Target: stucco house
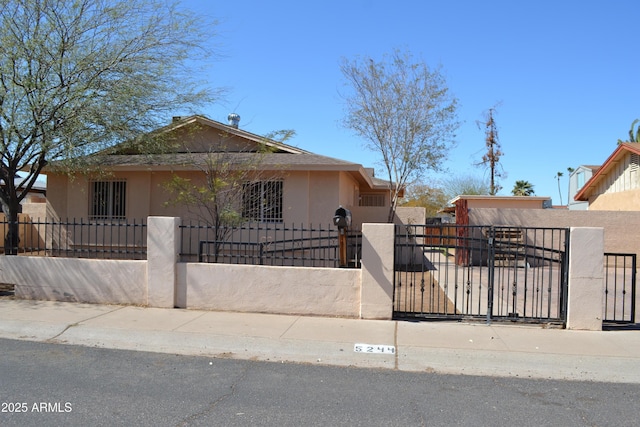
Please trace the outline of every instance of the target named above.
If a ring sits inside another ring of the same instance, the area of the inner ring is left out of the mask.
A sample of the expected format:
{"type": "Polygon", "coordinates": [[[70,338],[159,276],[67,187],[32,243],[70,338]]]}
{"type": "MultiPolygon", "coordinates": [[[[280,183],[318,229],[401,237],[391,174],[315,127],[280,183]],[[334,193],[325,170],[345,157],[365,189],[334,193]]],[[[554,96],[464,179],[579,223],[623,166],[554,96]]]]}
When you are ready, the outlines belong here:
{"type": "Polygon", "coordinates": [[[603,164],[584,185],[575,196],[574,200],[588,202],[588,210],[631,211],[640,211],[640,143],[621,143],[603,164]]]}
{"type": "Polygon", "coordinates": [[[354,229],[364,222],[386,222],[390,199],[388,182],[374,177],[373,170],[356,163],[320,155],[245,131],[238,126],[239,116],[231,114],[228,125],[199,115],[184,117],[175,117],[169,125],[153,133],[153,138],[164,138],[166,149],[153,155],[125,143],[110,150],[87,157],[90,172],[78,174],[72,177],[50,168],[47,172],[47,196],[50,214],[59,218],[115,220],[145,218],[149,216],[172,216],[187,219],[197,219],[194,211],[183,204],[170,203],[175,197],[166,184],[177,176],[185,182],[200,183],[213,175],[212,169],[218,168],[213,162],[217,162],[225,168],[250,169],[247,180],[233,190],[239,192],[235,208],[246,218],[256,221],[292,224],[330,224],[336,209],[341,206],[351,210],[354,229]]]}

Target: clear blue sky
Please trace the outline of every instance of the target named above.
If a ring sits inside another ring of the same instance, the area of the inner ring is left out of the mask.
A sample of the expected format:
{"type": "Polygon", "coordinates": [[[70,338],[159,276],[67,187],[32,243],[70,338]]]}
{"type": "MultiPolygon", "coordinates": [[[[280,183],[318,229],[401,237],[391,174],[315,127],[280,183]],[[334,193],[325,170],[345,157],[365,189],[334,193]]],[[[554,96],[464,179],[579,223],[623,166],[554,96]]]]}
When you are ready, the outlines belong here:
{"type": "MultiPolygon", "coordinates": [[[[640,116],[640,28],[637,0],[537,0],[533,1],[451,0],[445,1],[415,0],[392,2],[379,0],[257,1],[184,0],[184,6],[197,11],[203,11],[219,20],[217,40],[222,57],[214,63],[205,77],[211,85],[230,88],[225,100],[202,112],[210,118],[224,122],[231,111],[241,115],[240,128],[259,134],[290,128],[298,134],[288,143],[313,152],[376,167],[380,156],[363,148],[363,141],[339,124],[345,108],[339,92],[344,89],[339,60],[365,54],[377,59],[396,48],[408,50],[431,66],[441,66],[451,91],[460,101],[459,118],[463,123],[457,134],[457,143],[445,165],[449,174],[488,177],[488,172],[473,165],[479,161],[484,151],[484,132],[476,125],[486,110],[499,103],[496,118],[503,152],[501,163],[508,177],[501,179],[502,195],[509,195],[516,179],[532,182],[537,196],[552,196],[554,204],[560,203],[556,173],[561,170],[562,203],[567,204],[568,167],[603,163],[615,148],[618,139],[626,138],[632,121],[640,116]]],[[[441,177],[433,174],[427,180],[441,177]]]]}

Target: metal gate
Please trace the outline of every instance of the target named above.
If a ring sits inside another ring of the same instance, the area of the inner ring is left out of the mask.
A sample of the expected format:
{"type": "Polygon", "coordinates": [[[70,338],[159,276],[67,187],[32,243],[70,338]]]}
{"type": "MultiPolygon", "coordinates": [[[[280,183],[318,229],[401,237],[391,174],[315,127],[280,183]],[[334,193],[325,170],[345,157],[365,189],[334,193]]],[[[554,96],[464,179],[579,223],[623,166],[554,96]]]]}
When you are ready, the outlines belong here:
{"type": "Polygon", "coordinates": [[[433,319],[456,319],[469,318],[564,324],[566,320],[569,230],[565,228],[540,228],[435,224],[431,225],[396,225],[395,246],[394,303],[394,318],[433,319]]]}
{"type": "Polygon", "coordinates": [[[636,324],[636,319],[635,315],[637,294],[636,291],[636,270],[637,272],[636,254],[632,253],[604,253],[604,260],[605,284],[604,307],[604,313],[603,320],[606,324],[623,325],[636,324]]]}

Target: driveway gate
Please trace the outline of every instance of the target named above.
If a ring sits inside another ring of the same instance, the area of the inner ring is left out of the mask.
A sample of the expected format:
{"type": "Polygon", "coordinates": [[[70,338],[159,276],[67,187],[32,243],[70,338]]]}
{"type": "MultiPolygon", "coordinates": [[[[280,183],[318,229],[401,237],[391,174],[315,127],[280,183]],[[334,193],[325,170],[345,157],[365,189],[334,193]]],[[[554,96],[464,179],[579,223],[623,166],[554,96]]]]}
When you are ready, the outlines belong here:
{"type": "Polygon", "coordinates": [[[565,228],[537,228],[490,226],[464,226],[440,224],[436,225],[396,225],[395,248],[394,300],[394,318],[445,319],[477,318],[481,319],[564,324],[566,320],[569,230],[565,228]]]}

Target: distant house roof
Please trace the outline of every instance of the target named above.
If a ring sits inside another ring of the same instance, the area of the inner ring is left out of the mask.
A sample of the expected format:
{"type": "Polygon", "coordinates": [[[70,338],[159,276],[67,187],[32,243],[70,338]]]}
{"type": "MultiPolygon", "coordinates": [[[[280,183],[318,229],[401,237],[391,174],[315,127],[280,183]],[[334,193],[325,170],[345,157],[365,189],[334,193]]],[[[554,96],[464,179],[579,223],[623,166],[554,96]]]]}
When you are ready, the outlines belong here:
{"type": "Polygon", "coordinates": [[[595,170],[592,176],[578,192],[574,198],[577,201],[588,201],[590,197],[604,177],[614,168],[616,164],[620,161],[629,153],[637,154],[640,155],[640,143],[621,143],[603,164],[603,165],[595,170]]]}

